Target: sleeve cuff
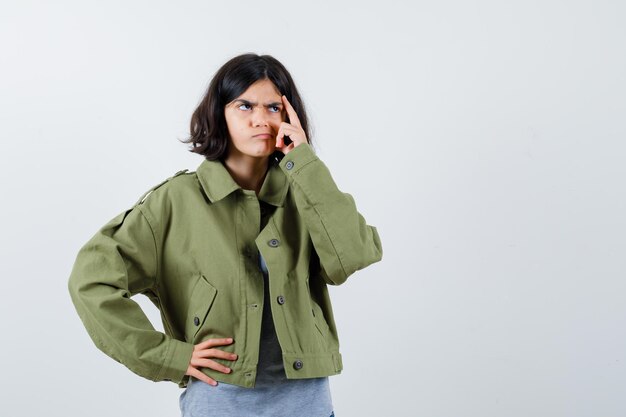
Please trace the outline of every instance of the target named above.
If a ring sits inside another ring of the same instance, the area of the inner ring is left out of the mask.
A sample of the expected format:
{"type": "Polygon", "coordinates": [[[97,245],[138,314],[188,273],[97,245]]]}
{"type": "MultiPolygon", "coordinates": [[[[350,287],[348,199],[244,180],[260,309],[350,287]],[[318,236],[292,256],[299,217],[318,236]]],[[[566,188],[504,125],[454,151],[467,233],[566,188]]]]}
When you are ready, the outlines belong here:
{"type": "Polygon", "coordinates": [[[294,148],[284,156],[279,165],[282,170],[288,177],[296,174],[297,173],[308,164],[318,159],[318,158],[310,144],[306,143],[302,143],[294,148]]]}
{"type": "Polygon", "coordinates": [[[171,381],[176,383],[180,383],[184,377],[190,363],[194,348],[194,345],[189,343],[183,342],[176,339],[170,339],[171,346],[166,359],[155,381],[171,381]]]}

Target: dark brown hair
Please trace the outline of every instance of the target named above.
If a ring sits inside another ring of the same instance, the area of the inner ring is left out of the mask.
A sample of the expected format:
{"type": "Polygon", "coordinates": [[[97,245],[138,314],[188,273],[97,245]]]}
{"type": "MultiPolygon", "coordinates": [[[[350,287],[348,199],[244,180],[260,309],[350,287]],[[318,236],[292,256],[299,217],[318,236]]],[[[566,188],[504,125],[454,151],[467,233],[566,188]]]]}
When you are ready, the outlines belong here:
{"type": "MultiPolygon", "coordinates": [[[[225,106],[246,91],[250,85],[259,80],[268,79],[275,85],[280,93],[285,95],[297,114],[308,141],[312,145],[308,119],[304,104],[289,72],[278,60],[269,55],[260,55],[252,53],[247,53],[235,57],[226,62],[215,74],[204,96],[192,116],[190,126],[190,137],[181,142],[186,143],[193,143],[189,151],[203,155],[210,160],[222,159],[226,154],[229,137],[224,111],[225,106]]],[[[271,157],[279,160],[283,157],[283,153],[277,150],[271,157]]]]}

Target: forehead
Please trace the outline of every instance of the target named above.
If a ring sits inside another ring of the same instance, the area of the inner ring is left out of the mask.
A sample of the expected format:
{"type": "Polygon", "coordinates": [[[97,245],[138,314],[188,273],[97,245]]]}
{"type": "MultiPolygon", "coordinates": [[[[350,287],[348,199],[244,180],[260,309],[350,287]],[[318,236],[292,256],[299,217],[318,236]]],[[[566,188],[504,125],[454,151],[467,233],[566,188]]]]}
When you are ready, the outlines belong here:
{"type": "Polygon", "coordinates": [[[258,98],[267,99],[271,99],[280,101],[281,95],[274,83],[266,79],[262,79],[264,80],[259,80],[250,85],[238,98],[254,100],[258,98]]]}

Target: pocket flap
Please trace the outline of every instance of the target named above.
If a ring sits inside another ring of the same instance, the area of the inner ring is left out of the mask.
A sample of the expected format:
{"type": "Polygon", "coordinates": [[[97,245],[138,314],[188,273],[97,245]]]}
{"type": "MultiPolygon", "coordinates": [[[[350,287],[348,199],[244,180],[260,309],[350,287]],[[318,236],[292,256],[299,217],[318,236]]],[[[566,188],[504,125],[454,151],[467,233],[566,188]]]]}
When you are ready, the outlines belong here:
{"type": "Polygon", "coordinates": [[[198,332],[203,326],[210,310],[214,302],[217,292],[216,288],[211,284],[208,281],[204,275],[200,274],[199,273],[197,281],[193,289],[187,315],[186,332],[187,341],[192,342],[198,332]]]}

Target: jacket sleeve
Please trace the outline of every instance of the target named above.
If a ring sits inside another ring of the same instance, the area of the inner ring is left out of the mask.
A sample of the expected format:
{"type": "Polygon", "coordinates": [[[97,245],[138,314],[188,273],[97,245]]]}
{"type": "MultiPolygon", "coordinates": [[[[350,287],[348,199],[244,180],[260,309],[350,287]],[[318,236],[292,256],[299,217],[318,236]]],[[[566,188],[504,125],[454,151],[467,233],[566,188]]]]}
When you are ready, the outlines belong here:
{"type": "Polygon", "coordinates": [[[157,257],[156,246],[152,228],[140,206],[136,205],[111,219],[79,250],[69,279],[68,286],[72,301],[80,318],[92,340],[99,349],[137,374],[152,381],[166,380],[180,383],[189,365],[194,345],[174,339],[155,329],[141,308],[130,296],[147,291],[156,293],[157,257]]]}
{"type": "Polygon", "coordinates": [[[382,259],[382,246],[376,227],[367,224],[363,216],[358,212],[352,196],[339,190],[325,164],[318,158],[309,144],[305,143],[295,147],[283,157],[279,165],[289,179],[298,210],[308,229],[314,247],[320,259],[322,277],[329,285],[339,285],[345,282],[352,273],[382,259]]]}

